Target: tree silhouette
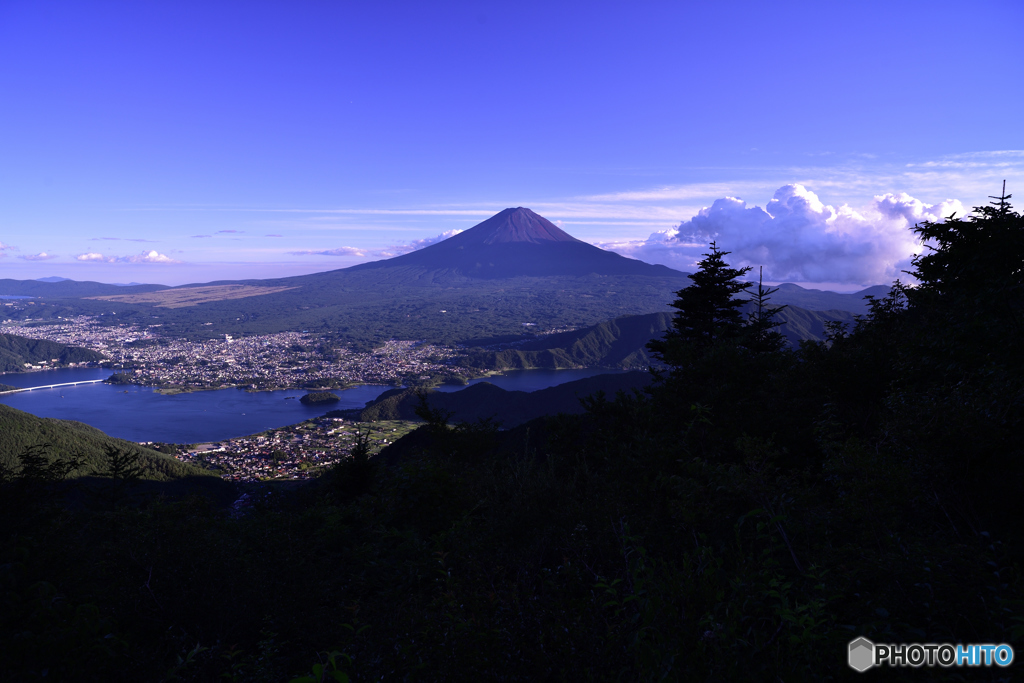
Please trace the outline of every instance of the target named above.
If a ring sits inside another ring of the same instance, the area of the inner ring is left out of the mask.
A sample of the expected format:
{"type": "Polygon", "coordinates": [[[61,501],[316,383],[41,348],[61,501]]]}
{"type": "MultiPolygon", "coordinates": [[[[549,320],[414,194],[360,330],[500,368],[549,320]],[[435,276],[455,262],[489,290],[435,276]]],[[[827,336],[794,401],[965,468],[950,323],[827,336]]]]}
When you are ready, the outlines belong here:
{"type": "Polygon", "coordinates": [[[754,310],[748,313],[743,345],[755,355],[762,355],[781,351],[786,345],[786,339],[776,328],[785,323],[775,320],[775,316],[787,307],[786,305],[774,307],[768,305],[771,295],[778,291],[778,288],[767,288],[763,286],[763,266],[759,271],[759,278],[757,290],[751,300],[754,304],[754,310]]]}
{"type": "Polygon", "coordinates": [[[699,356],[720,341],[739,338],[743,329],[743,321],[740,309],[746,302],[742,299],[737,299],[736,295],[750,288],[752,283],[739,281],[751,268],[731,268],[723,258],[731,252],[720,251],[715,242],[711,241],[710,250],[699,263],[699,270],[691,275],[692,285],[676,292],[677,299],[670,305],[679,311],[673,319],[673,328],[667,332],[663,339],[650,342],[647,347],[657,354],[669,365],[678,365],[683,362],[682,358],[690,352],[699,356]]]}

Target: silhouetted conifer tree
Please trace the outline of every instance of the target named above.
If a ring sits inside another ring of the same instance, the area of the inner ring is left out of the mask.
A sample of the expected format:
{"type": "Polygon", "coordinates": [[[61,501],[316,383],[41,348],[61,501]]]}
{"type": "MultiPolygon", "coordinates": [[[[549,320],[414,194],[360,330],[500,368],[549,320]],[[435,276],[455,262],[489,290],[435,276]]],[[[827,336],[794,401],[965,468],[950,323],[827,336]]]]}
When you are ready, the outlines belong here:
{"type": "Polygon", "coordinates": [[[786,347],[787,340],[776,328],[785,323],[775,320],[775,316],[787,307],[786,305],[774,307],[768,305],[770,298],[778,289],[767,288],[763,286],[763,267],[759,272],[759,280],[756,293],[752,298],[755,308],[748,315],[743,345],[754,354],[759,355],[778,352],[786,347]]]}
{"type": "Polygon", "coordinates": [[[681,365],[683,356],[690,352],[700,355],[721,340],[738,338],[742,333],[743,321],[740,309],[746,301],[735,297],[750,288],[752,283],[739,281],[751,268],[731,268],[723,258],[731,252],[719,251],[714,240],[710,244],[710,250],[699,263],[699,270],[691,275],[692,285],[676,292],[677,299],[670,305],[679,310],[673,321],[673,328],[667,332],[663,339],[650,342],[648,348],[659,355],[668,365],[681,365]]]}

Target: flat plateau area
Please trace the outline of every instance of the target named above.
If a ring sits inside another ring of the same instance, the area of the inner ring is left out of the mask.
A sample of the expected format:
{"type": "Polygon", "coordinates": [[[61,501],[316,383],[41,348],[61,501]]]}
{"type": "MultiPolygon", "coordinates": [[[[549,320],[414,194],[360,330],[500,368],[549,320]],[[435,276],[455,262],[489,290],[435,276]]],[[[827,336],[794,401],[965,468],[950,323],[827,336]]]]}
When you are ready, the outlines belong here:
{"type": "Polygon", "coordinates": [[[163,290],[147,293],[85,297],[91,299],[126,303],[146,303],[165,308],[178,308],[194,306],[209,302],[245,298],[271,294],[295,288],[293,287],[269,287],[246,285],[216,285],[163,290]]]}

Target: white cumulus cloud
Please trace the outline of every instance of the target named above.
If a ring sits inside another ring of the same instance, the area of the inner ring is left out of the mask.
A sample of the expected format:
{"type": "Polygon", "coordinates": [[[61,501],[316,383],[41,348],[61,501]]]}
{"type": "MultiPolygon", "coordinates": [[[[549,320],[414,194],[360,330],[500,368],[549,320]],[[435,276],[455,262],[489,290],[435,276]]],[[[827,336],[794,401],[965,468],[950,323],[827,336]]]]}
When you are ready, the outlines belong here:
{"type": "Polygon", "coordinates": [[[910,259],[923,248],[910,229],[921,221],[940,221],[954,213],[963,214],[963,207],[957,199],[929,205],[905,193],[875,196],[868,206],[856,210],[846,205],[835,207],[823,203],[815,193],[797,183],[780,187],[764,209],[731,197],[719,199],[673,229],[654,233],[648,239],[607,243],[599,245],[624,255],[685,270],[692,270],[713,239],[721,250],[732,252],[727,259],[732,266],[764,266],[765,278],[772,281],[827,282],[855,284],[877,284],[891,281],[910,265],[910,259]]]}
{"type": "Polygon", "coordinates": [[[80,254],[76,256],[76,260],[88,262],[121,263],[149,263],[176,264],[181,262],[171,258],[154,250],[144,251],[138,255],[124,256],[105,256],[102,254],[93,252],[80,254]]]}
{"type": "Polygon", "coordinates": [[[32,254],[20,256],[19,258],[30,261],[40,261],[49,260],[54,258],[57,256],[54,254],[49,254],[45,252],[41,252],[37,254],[32,254]]]}
{"type": "Polygon", "coordinates": [[[180,262],[154,250],[145,251],[138,255],[124,257],[117,259],[120,261],[135,263],[160,263],[171,264],[180,262]]]}
{"type": "Polygon", "coordinates": [[[95,262],[112,262],[116,261],[116,258],[110,257],[105,257],[101,254],[92,252],[90,253],[77,254],[76,259],[80,261],[95,262]]]}

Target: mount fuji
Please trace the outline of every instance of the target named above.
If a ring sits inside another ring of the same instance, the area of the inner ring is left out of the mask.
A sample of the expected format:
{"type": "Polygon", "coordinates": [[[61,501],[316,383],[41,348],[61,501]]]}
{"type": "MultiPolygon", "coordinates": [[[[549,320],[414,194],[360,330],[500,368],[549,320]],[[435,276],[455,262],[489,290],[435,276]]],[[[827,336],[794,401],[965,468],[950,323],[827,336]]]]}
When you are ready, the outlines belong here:
{"type": "Polygon", "coordinates": [[[682,273],[660,265],[652,265],[604,250],[574,238],[547,219],[524,207],[506,209],[473,227],[440,242],[410,253],[381,261],[367,263],[348,268],[345,272],[356,272],[409,267],[437,270],[473,278],[498,279],[526,276],[530,277],[604,275],[626,276],[681,277],[682,273]]]}

